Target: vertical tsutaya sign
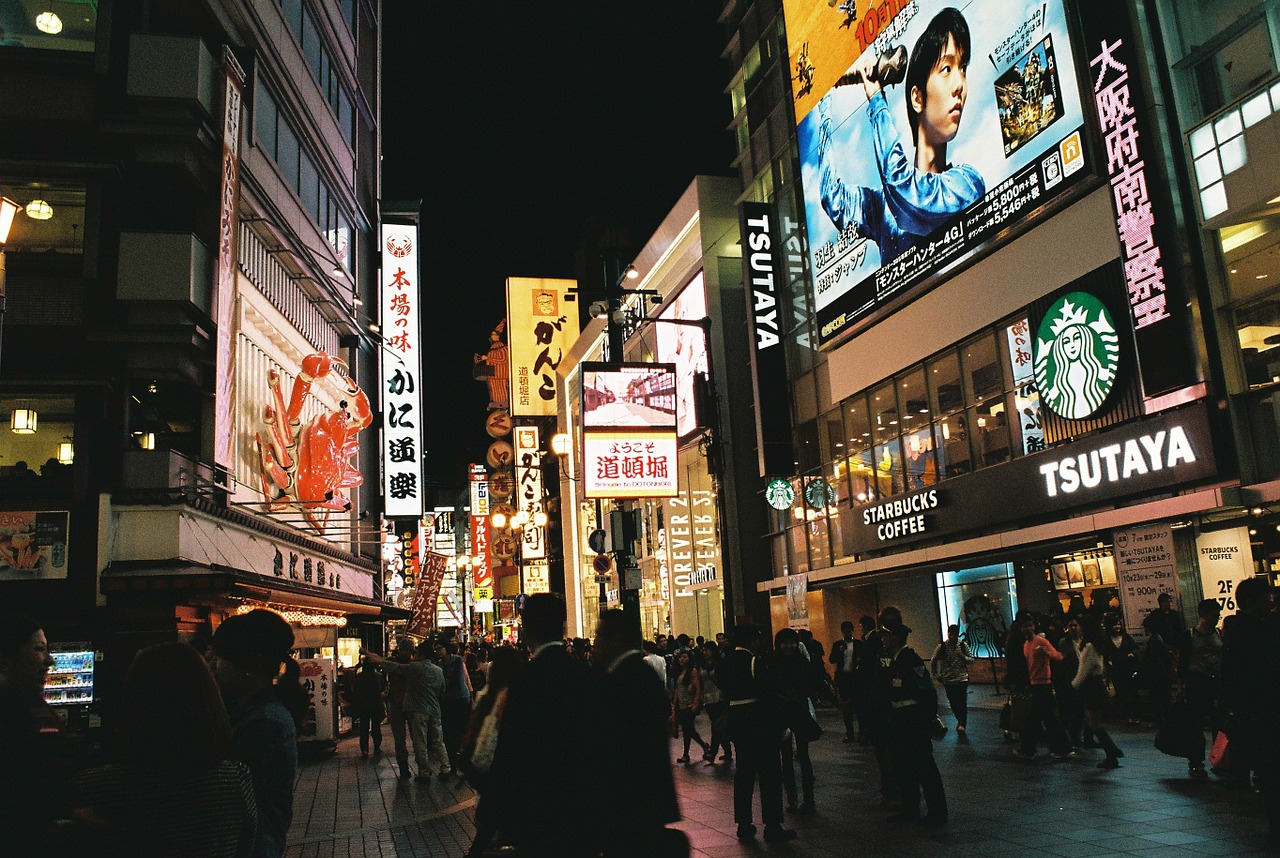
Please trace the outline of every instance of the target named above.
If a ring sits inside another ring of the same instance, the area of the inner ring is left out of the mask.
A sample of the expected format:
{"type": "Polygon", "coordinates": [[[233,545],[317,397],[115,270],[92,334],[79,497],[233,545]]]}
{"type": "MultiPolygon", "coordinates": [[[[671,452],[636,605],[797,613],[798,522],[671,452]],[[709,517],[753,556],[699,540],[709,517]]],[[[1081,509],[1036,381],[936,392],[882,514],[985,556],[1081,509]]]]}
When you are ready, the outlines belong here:
{"type": "Polygon", "coordinates": [[[1138,350],[1143,392],[1147,398],[1199,382],[1195,351],[1189,341],[1190,315],[1179,279],[1178,245],[1173,204],[1158,166],[1163,155],[1151,118],[1161,114],[1145,99],[1127,4],[1093,4],[1083,17],[1096,112],[1105,147],[1106,171],[1110,182],[1118,235],[1122,249],[1129,308],[1138,350]]]}
{"type": "MultiPolygon", "coordinates": [[[[782,341],[783,315],[779,298],[783,293],[781,256],[783,249],[779,242],[776,218],[772,206],[764,203],[744,202],[741,213],[741,233],[743,253],[743,274],[749,303],[748,314],[752,343],[753,384],[758,418],[756,425],[759,472],[761,476],[787,474],[794,471],[788,397],[789,388],[782,341]]],[[[787,240],[799,243],[798,236],[787,240]]]]}
{"type": "Polygon", "coordinates": [[[489,506],[487,475],[484,466],[472,464],[470,470],[470,518],[471,522],[473,587],[491,587],[493,581],[490,567],[489,534],[488,526],[489,506]]]}
{"type": "Polygon", "coordinates": [[[1166,591],[1177,598],[1176,557],[1172,529],[1167,523],[1143,528],[1115,531],[1114,536],[1114,549],[1121,602],[1127,629],[1131,635],[1144,636],[1143,621],[1150,612],[1158,607],[1158,596],[1166,591]]]}
{"type": "Polygon", "coordinates": [[[1224,617],[1234,614],[1238,609],[1235,595],[1238,584],[1242,581],[1254,576],[1255,572],[1248,526],[1241,526],[1222,530],[1200,533],[1196,540],[1198,559],[1204,597],[1218,601],[1224,617]]]}
{"type": "Polygon", "coordinates": [[[242,94],[245,74],[229,49],[224,47],[224,71],[225,75],[218,245],[215,293],[215,319],[217,324],[215,414],[214,438],[216,463],[230,470],[235,466],[235,400],[234,335],[235,313],[236,235],[238,228],[239,158],[238,154],[241,131],[242,94]]]}
{"type": "Polygon", "coordinates": [[[412,225],[384,224],[382,230],[381,316],[383,343],[381,354],[381,403],[385,419],[382,427],[385,514],[389,517],[419,517],[424,513],[422,482],[423,425],[420,388],[417,380],[421,377],[418,262],[418,228],[412,225]]]}
{"type": "Polygon", "coordinates": [[[542,560],[547,557],[546,528],[533,523],[532,518],[537,512],[543,512],[543,494],[540,446],[538,428],[533,426],[517,426],[515,430],[515,451],[516,477],[518,482],[517,499],[517,509],[528,513],[531,519],[522,532],[521,561],[542,560]]]}
{"type": "Polygon", "coordinates": [[[508,278],[507,285],[508,327],[507,340],[511,363],[510,377],[512,388],[510,413],[514,416],[552,416],[556,414],[556,371],[565,353],[575,344],[579,331],[577,306],[566,300],[571,289],[576,287],[576,281],[559,279],[508,278]]]}

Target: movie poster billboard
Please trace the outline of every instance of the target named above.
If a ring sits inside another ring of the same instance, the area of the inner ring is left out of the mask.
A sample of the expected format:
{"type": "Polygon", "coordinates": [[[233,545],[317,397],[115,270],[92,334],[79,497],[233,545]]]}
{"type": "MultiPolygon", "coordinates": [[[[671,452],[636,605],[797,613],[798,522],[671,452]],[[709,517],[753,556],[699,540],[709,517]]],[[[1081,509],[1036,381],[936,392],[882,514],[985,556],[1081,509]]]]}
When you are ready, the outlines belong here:
{"type": "Polygon", "coordinates": [[[901,304],[941,273],[952,270],[1091,173],[1077,72],[1062,0],[977,0],[953,4],[939,0],[861,0],[832,4],[784,0],[795,98],[809,248],[821,346],[833,344],[871,316],[901,304]]]}
{"type": "Polygon", "coordinates": [[[695,406],[695,379],[698,374],[709,375],[706,329],[695,323],[708,316],[704,275],[700,271],[669,304],[658,317],[659,321],[676,322],[681,324],[655,324],[657,360],[676,366],[676,396],[677,432],[682,438],[697,428],[698,416],[695,406]]]}

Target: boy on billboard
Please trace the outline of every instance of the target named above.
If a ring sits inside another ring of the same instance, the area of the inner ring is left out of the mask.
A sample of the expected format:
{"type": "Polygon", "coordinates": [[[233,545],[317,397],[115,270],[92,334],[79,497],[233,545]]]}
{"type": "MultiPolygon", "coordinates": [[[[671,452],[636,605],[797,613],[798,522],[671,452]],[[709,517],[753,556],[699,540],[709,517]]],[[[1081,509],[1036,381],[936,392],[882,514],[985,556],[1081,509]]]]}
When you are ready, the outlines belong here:
{"type": "Polygon", "coordinates": [[[947,163],[947,145],[956,137],[967,96],[967,71],[971,50],[969,26],[960,11],[950,6],[937,13],[913,46],[905,77],[907,117],[915,145],[914,163],[907,158],[882,90],[896,75],[886,72],[882,58],[873,57],[837,83],[861,82],[866,93],[877,166],[883,183],[882,189],[845,185],[829,158],[834,128],[827,113],[829,94],[819,105],[821,116],[818,150],[822,208],[841,232],[851,225],[859,236],[876,242],[883,262],[888,262],[983,197],[986,183],[973,166],[947,163]]]}

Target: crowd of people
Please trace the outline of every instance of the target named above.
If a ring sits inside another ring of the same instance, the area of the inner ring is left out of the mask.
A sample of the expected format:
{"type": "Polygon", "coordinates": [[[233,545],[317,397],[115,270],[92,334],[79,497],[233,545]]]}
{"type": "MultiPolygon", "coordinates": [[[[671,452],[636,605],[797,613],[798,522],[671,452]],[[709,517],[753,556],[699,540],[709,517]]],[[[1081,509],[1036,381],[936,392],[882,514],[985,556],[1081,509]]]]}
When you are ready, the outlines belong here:
{"type": "MultiPolygon", "coordinates": [[[[895,823],[945,826],[949,804],[932,746],[949,731],[940,716],[938,685],[944,690],[960,741],[967,741],[967,696],[972,653],[955,625],[926,658],[910,646],[911,631],[897,607],[845,623],[829,654],[809,632],[783,628],[769,641],[762,627],[744,623],[712,639],[659,636],[642,642],[622,611],[606,612],[592,641],[565,638],[565,602],[556,594],[538,594],[525,603],[519,646],[401,639],[389,657],[365,650],[343,685],[364,756],[381,754],[383,722],[389,722],[400,778],[465,778],[479,795],[472,857],[504,844],[523,856],[676,856],[689,854],[688,840],[669,825],[680,818],[672,766],[733,766],[733,816],[739,839],[775,842],[796,838],[784,815],[817,812],[810,744],[823,736],[816,709],[838,704],[847,742],[871,747],[883,796],[895,823]]],[[[20,854],[63,854],[92,843],[91,855],[280,856],[291,819],[299,726],[307,709],[288,623],[272,612],[260,610],[226,618],[208,641],[154,644],[135,656],[121,692],[114,762],[78,772],[41,693],[51,660],[40,624],[21,617],[0,617],[0,779],[23,786],[0,803],[0,837],[20,854]]],[[[1250,579],[1235,593],[1239,611],[1221,624],[1219,603],[1204,599],[1189,629],[1167,593],[1145,621],[1145,645],[1138,647],[1119,618],[1077,613],[1058,623],[1020,612],[1004,641],[1010,701],[1006,736],[1018,758],[1033,759],[1043,743],[1055,760],[1100,747],[1102,769],[1118,769],[1124,756],[1105,724],[1139,717],[1137,687],[1157,725],[1156,747],[1186,761],[1189,778],[1207,778],[1205,728],[1216,738],[1212,761],[1233,787],[1262,787],[1274,842],[1280,813],[1280,619],[1264,579],[1250,579]]]]}

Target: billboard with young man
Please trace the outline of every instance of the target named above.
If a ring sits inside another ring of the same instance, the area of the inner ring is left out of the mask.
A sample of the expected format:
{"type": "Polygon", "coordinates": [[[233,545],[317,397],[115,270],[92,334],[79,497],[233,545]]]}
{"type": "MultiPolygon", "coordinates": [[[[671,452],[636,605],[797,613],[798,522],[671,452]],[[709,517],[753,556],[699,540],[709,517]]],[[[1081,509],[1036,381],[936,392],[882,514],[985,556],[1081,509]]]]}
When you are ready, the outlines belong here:
{"type": "Polygon", "coordinates": [[[943,272],[956,267],[1091,174],[1078,79],[1063,0],[973,0],[952,5],[944,0],[850,0],[833,5],[785,0],[811,265],[821,345],[833,344],[876,313],[898,307],[943,272]]]}

